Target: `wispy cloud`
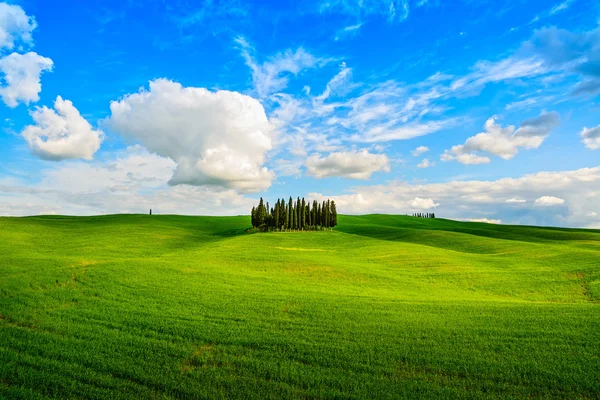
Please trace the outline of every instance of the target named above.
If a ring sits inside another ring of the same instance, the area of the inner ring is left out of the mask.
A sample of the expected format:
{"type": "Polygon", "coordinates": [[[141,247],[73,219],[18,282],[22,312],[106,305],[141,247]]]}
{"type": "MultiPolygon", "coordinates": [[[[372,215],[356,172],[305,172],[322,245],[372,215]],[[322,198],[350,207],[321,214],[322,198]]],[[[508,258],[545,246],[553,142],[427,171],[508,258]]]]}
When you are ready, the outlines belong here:
{"type": "Polygon", "coordinates": [[[234,41],[239,47],[241,54],[252,73],[253,86],[258,96],[262,98],[270,94],[286,88],[290,75],[298,75],[302,70],[321,66],[332,60],[316,57],[301,47],[294,50],[289,49],[270,57],[262,63],[258,62],[254,55],[254,49],[244,37],[239,36],[234,41]]]}
{"type": "Polygon", "coordinates": [[[359,33],[360,28],[363,26],[364,22],[363,22],[353,25],[347,26],[337,31],[334,41],[335,40],[337,41],[349,38],[355,36],[359,33]]]}

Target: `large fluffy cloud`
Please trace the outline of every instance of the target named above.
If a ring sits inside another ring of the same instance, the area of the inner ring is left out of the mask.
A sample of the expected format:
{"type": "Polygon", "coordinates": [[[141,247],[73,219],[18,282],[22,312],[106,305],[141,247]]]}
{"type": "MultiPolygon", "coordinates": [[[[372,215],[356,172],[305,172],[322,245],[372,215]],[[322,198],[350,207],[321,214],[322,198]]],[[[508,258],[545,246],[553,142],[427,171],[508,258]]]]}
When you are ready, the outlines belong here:
{"type": "Polygon", "coordinates": [[[21,102],[27,104],[38,101],[41,90],[41,86],[40,77],[43,72],[52,70],[53,62],[50,58],[43,57],[34,52],[23,54],[13,53],[1,59],[0,60],[0,71],[3,75],[0,84],[0,95],[5,104],[14,108],[21,102]]]}
{"type": "Polygon", "coordinates": [[[328,156],[324,157],[318,154],[311,156],[306,160],[305,165],[308,170],[308,174],[317,178],[331,177],[334,176],[345,177],[353,179],[366,179],[370,178],[371,174],[378,171],[389,171],[389,158],[384,154],[376,154],[370,153],[365,149],[360,151],[340,152],[331,152],[328,156]]]}
{"type": "Polygon", "coordinates": [[[15,46],[15,44],[22,43],[29,45],[32,41],[32,32],[37,26],[35,19],[26,15],[26,14],[20,6],[16,5],[10,5],[6,3],[0,3],[0,49],[6,48],[4,49],[12,50],[15,46]]]}
{"type": "Polygon", "coordinates": [[[581,133],[582,141],[586,147],[592,150],[600,149],[600,125],[589,129],[584,127],[581,133]]]}
{"type": "Polygon", "coordinates": [[[492,154],[506,160],[513,158],[518,152],[520,148],[529,149],[534,149],[539,147],[554,127],[559,124],[559,115],[555,112],[543,112],[540,116],[523,121],[517,130],[512,124],[504,128],[496,122],[496,117],[489,118],[485,124],[485,131],[467,139],[465,144],[454,146],[442,155],[442,161],[455,160],[464,164],[471,164],[486,163],[490,161],[488,157],[480,156],[476,152],[484,152],[492,154]]]}
{"type": "Polygon", "coordinates": [[[59,160],[81,158],[90,160],[99,148],[103,138],[103,131],[95,130],[92,127],[73,105],[71,101],[63,100],[59,95],[55,101],[54,110],[46,107],[39,108],[30,113],[36,124],[28,126],[22,131],[22,135],[27,141],[31,150],[42,158],[50,160],[59,160]]]}
{"type": "Polygon", "coordinates": [[[185,184],[200,186],[211,185],[249,192],[263,190],[269,187],[275,174],[263,166],[266,152],[272,148],[270,128],[263,106],[257,100],[237,92],[223,91],[212,92],[204,88],[184,87],[178,83],[163,79],[151,81],[149,90],[143,89],[120,100],[111,102],[111,115],[107,121],[108,126],[125,137],[138,141],[151,151],[175,161],[177,166],[170,181],[170,185],[185,184]]]}

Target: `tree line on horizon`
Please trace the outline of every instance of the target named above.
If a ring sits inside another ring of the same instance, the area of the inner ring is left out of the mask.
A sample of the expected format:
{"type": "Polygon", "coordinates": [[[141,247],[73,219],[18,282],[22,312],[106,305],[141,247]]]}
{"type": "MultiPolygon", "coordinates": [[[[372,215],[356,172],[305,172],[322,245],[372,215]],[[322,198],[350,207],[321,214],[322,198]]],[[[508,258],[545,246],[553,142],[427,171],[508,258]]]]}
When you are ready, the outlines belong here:
{"type": "Polygon", "coordinates": [[[270,207],[268,202],[265,203],[261,197],[258,205],[252,208],[251,213],[251,222],[253,227],[266,231],[284,231],[295,230],[299,231],[314,230],[323,230],[330,229],[337,225],[337,209],[334,201],[329,199],[320,203],[315,200],[311,203],[299,198],[299,196],[295,202],[290,195],[288,203],[283,199],[278,199],[274,207],[270,207]]]}
{"type": "Polygon", "coordinates": [[[414,213],[412,216],[414,217],[421,218],[435,218],[435,213],[414,213]]]}

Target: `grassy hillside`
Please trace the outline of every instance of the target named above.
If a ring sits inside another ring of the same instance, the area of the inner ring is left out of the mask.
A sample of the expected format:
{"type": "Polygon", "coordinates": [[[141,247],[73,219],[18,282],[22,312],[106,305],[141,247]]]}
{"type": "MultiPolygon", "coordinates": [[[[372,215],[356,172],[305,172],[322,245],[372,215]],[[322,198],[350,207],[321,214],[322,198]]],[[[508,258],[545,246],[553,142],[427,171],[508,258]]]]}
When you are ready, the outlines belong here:
{"type": "Polygon", "coordinates": [[[25,398],[137,399],[144,398],[380,398],[566,398],[597,399],[600,387],[600,231],[488,225],[385,215],[341,216],[335,232],[246,234],[249,217],[121,216],[0,218],[0,398],[25,398]]]}

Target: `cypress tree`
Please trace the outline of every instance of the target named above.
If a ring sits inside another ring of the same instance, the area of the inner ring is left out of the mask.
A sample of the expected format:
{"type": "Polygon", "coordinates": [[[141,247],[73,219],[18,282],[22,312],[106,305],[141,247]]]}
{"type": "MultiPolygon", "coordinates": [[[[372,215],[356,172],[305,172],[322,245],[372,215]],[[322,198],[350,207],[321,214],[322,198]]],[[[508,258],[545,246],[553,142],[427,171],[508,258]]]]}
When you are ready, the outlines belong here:
{"type": "Polygon", "coordinates": [[[298,197],[298,198],[296,201],[296,229],[300,229],[301,228],[300,223],[300,197],[298,197]]]}
{"type": "Polygon", "coordinates": [[[320,202],[317,207],[317,225],[320,226],[322,225],[321,217],[322,211],[320,202]]]}
{"type": "Polygon", "coordinates": [[[286,228],[291,229],[292,229],[293,223],[293,201],[291,196],[290,195],[288,206],[288,222],[286,228]]]}
{"type": "Polygon", "coordinates": [[[253,227],[256,227],[256,215],[255,208],[253,205],[251,212],[251,223],[253,227]]]}
{"type": "Polygon", "coordinates": [[[274,215],[274,224],[273,224],[275,229],[278,230],[279,214],[279,200],[278,200],[275,206],[274,215]]]}
{"type": "Polygon", "coordinates": [[[306,205],[305,200],[306,199],[302,198],[301,203],[301,226],[304,231],[306,224],[306,205]]]}
{"type": "Polygon", "coordinates": [[[337,225],[337,212],[335,203],[332,199],[331,204],[331,226],[334,227],[337,225]]]}

